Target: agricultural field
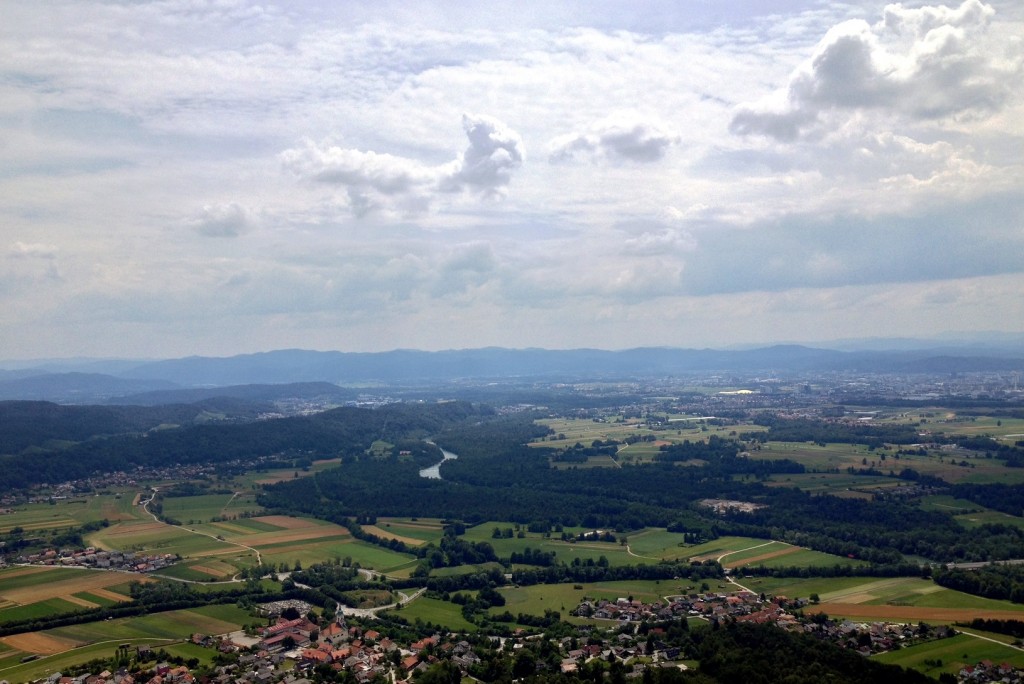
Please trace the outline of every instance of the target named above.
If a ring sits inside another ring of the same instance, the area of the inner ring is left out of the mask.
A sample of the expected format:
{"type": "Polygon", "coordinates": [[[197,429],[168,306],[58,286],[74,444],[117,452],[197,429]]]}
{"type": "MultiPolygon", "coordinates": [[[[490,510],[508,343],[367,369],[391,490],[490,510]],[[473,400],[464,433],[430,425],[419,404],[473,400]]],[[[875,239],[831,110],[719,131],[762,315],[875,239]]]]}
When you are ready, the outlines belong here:
{"type": "Polygon", "coordinates": [[[438,542],[443,534],[443,523],[438,519],[392,518],[381,518],[373,525],[364,525],[363,530],[385,539],[397,539],[411,546],[420,546],[430,542],[438,542]]]}
{"type": "Polygon", "coordinates": [[[231,486],[239,490],[254,490],[261,485],[272,484],[297,477],[307,477],[339,465],[341,460],[336,458],[315,461],[308,469],[300,469],[290,468],[259,471],[255,471],[233,478],[231,486]]]}
{"type": "Polygon", "coordinates": [[[461,611],[461,606],[447,601],[425,597],[420,597],[415,600],[402,606],[399,610],[393,611],[405,619],[414,623],[418,620],[442,626],[448,629],[472,632],[476,631],[476,626],[466,620],[461,611]]]}
{"type": "Polygon", "coordinates": [[[614,459],[606,456],[592,458],[586,463],[553,463],[559,468],[574,467],[602,467],[615,466],[618,461],[639,463],[652,461],[660,446],[685,441],[706,441],[711,435],[728,436],[735,431],[760,431],[766,428],[751,425],[735,426],[721,426],[707,425],[698,417],[673,414],[661,414],[657,416],[668,421],[665,427],[649,427],[645,420],[613,418],[604,421],[596,421],[592,419],[563,418],[536,421],[552,429],[554,433],[531,443],[530,446],[563,449],[579,443],[588,446],[595,440],[610,440],[624,441],[629,436],[654,437],[654,442],[638,442],[631,445],[622,445],[614,459]]]}
{"type": "Polygon", "coordinates": [[[980,597],[942,587],[927,579],[907,577],[891,578],[852,577],[834,578],[767,578],[745,578],[738,581],[753,591],[795,598],[809,598],[811,594],[819,594],[821,604],[805,607],[806,612],[824,612],[833,617],[846,617],[863,620],[872,619],[915,622],[923,621],[934,624],[968,621],[976,617],[1024,620],[1024,605],[980,597]]]}
{"type": "MultiPolygon", "coordinates": [[[[355,540],[345,528],[325,521],[284,516],[260,516],[174,526],[150,519],[118,523],[89,535],[86,542],[103,549],[179,554],[183,561],[160,572],[160,576],[198,582],[231,580],[243,568],[261,563],[291,570],[297,564],[303,567],[336,558],[349,560],[362,566],[384,572],[399,571],[411,572],[415,565],[413,556],[355,540]]],[[[403,533],[427,536],[433,533],[435,523],[428,521],[417,528],[409,521],[398,525],[403,533]]],[[[222,501],[213,501],[213,497],[188,497],[206,499],[210,504],[204,512],[216,511],[231,495],[225,495],[222,501]]]]}
{"type": "Polygon", "coordinates": [[[921,507],[926,510],[946,512],[953,515],[954,519],[964,527],[970,529],[985,524],[1005,524],[1024,529],[1024,517],[1009,514],[989,509],[979,504],[945,495],[936,495],[921,498],[921,507]]]}
{"type": "Polygon", "coordinates": [[[91,496],[80,496],[56,501],[52,503],[36,503],[17,505],[11,513],[0,514],[0,533],[7,532],[19,526],[28,534],[51,530],[68,528],[106,519],[112,522],[135,519],[139,515],[132,504],[134,496],[134,491],[121,492],[91,496]]]}
{"type": "Polygon", "coordinates": [[[163,512],[166,516],[190,525],[209,522],[215,518],[231,518],[237,516],[256,513],[262,510],[255,502],[255,491],[241,491],[228,494],[217,494],[183,497],[167,497],[163,499],[163,512]]]}
{"type": "MultiPolygon", "coordinates": [[[[503,530],[510,527],[514,527],[514,523],[489,521],[467,529],[462,538],[472,542],[488,542],[500,558],[508,558],[512,552],[522,552],[527,548],[556,553],[556,560],[568,563],[579,557],[583,561],[590,559],[596,561],[603,556],[608,560],[610,565],[634,565],[642,560],[631,556],[624,545],[617,542],[604,542],[594,541],[566,542],[554,537],[546,537],[540,533],[524,532],[524,538],[492,538],[493,531],[496,527],[503,530]]],[[[583,528],[566,528],[566,531],[576,532],[583,531],[583,528]]]]}
{"type": "Polygon", "coordinates": [[[964,666],[975,665],[982,660],[990,660],[995,663],[1008,663],[1017,668],[1024,668],[1024,651],[1005,644],[993,642],[999,640],[1000,635],[991,635],[977,631],[977,635],[965,633],[946,639],[941,639],[873,656],[874,659],[887,664],[894,664],[914,669],[936,678],[942,673],[957,674],[964,666]]]}
{"type": "Polygon", "coordinates": [[[1017,440],[1024,439],[1024,419],[1008,417],[980,416],[959,416],[955,412],[938,409],[933,412],[913,412],[906,417],[912,423],[919,423],[921,419],[929,421],[923,426],[932,432],[941,432],[947,434],[978,436],[985,435],[1010,444],[1017,440]],[[931,417],[926,413],[934,413],[931,417]]]}
{"type": "Polygon", "coordinates": [[[0,570],[0,622],[36,618],[86,608],[94,608],[130,600],[123,586],[129,578],[136,578],[140,581],[149,581],[144,575],[135,576],[124,573],[72,568],[59,568],[40,566],[19,566],[0,570]]]}
{"type": "Polygon", "coordinates": [[[0,649],[0,678],[12,681],[26,681],[56,672],[70,664],[101,657],[111,657],[119,644],[128,643],[135,645],[145,644],[155,647],[164,647],[187,640],[192,633],[221,634],[233,631],[255,620],[249,614],[233,605],[216,605],[191,609],[77,625],[39,632],[0,638],[0,649]],[[38,660],[22,664],[19,659],[32,653],[43,656],[38,660]]]}
{"type": "MultiPolygon", "coordinates": [[[[923,456],[907,454],[896,455],[896,448],[883,448],[872,451],[862,445],[840,444],[827,444],[823,446],[807,442],[769,442],[750,452],[750,457],[758,459],[789,459],[802,464],[811,472],[849,477],[848,468],[858,469],[873,468],[884,473],[896,473],[905,468],[911,468],[922,474],[940,478],[951,483],[965,482],[982,484],[995,482],[1018,483],[1024,482],[1024,469],[1006,467],[999,459],[988,459],[973,452],[961,449],[940,452],[923,456]]],[[[796,483],[796,475],[774,476],[773,481],[785,481],[787,477],[796,483]]]]}

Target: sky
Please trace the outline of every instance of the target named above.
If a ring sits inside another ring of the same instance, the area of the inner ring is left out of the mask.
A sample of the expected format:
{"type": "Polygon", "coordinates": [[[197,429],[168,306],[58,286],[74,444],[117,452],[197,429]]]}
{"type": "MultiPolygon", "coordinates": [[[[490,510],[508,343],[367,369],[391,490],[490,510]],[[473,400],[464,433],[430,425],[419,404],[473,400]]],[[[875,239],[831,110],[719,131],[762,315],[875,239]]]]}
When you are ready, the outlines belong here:
{"type": "Polygon", "coordinates": [[[661,2],[253,2],[234,0],[87,2],[4,0],[0,23],[0,358],[220,356],[284,348],[361,351],[393,349],[706,347],[864,337],[924,337],[948,331],[1024,331],[1024,3],[1013,0],[942,5],[748,0],[677,0],[661,2]]]}

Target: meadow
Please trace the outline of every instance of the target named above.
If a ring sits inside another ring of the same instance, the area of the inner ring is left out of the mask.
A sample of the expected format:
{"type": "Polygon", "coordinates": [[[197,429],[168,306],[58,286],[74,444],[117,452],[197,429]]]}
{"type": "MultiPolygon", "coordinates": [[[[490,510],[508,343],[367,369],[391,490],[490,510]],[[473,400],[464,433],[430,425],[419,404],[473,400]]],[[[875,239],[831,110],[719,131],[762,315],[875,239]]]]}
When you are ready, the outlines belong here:
{"type": "Polygon", "coordinates": [[[403,618],[414,623],[419,620],[441,626],[450,630],[457,630],[471,632],[476,631],[476,626],[466,620],[461,611],[461,606],[443,600],[425,597],[420,597],[415,600],[402,606],[395,612],[403,618]]]}
{"type": "Polygon", "coordinates": [[[887,664],[894,664],[915,669],[935,678],[944,673],[957,674],[964,666],[974,665],[983,660],[990,660],[995,663],[1008,663],[1017,668],[1024,668],[1024,651],[1008,645],[997,643],[999,635],[990,635],[979,631],[977,635],[965,633],[949,638],[936,640],[873,656],[874,659],[887,664]]]}

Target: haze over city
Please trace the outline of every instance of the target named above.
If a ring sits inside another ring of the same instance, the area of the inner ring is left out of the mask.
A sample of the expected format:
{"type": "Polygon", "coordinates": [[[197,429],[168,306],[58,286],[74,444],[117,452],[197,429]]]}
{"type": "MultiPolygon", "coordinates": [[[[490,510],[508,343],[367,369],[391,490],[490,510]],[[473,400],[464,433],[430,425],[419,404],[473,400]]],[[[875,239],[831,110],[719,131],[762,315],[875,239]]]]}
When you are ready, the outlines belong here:
{"type": "Polygon", "coordinates": [[[284,348],[378,351],[398,348],[707,346],[862,337],[930,336],[950,330],[1024,332],[1024,6],[1014,0],[941,5],[813,2],[508,3],[376,2],[258,4],[241,0],[158,2],[6,2],[0,35],[0,358],[221,355],[284,348]]]}

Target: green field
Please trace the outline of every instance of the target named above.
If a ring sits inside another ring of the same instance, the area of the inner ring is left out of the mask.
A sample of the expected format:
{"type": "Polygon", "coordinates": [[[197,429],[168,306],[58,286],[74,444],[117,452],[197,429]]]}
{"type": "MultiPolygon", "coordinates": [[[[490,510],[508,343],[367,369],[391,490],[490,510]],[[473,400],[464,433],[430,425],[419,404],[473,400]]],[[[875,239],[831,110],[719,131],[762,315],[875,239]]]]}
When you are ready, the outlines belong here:
{"type": "Polygon", "coordinates": [[[59,598],[52,598],[24,605],[7,608],[0,610],[0,623],[12,621],[28,620],[82,609],[81,606],[59,598]]]}
{"type": "Polygon", "coordinates": [[[187,524],[210,522],[214,518],[221,518],[261,511],[261,507],[255,504],[255,494],[251,492],[243,492],[238,494],[222,494],[180,497],[167,497],[163,499],[163,511],[164,515],[187,524]]]}
{"type": "MultiPolygon", "coordinates": [[[[927,609],[943,609],[983,611],[1004,611],[1024,613],[1024,605],[981,597],[941,587],[931,580],[911,577],[885,578],[857,577],[827,578],[745,578],[740,581],[753,591],[785,596],[790,599],[807,598],[812,594],[818,594],[822,603],[834,606],[845,604],[853,606],[891,606],[927,609]]],[[[843,609],[831,608],[832,612],[843,609]]]]}
{"type": "Polygon", "coordinates": [[[471,632],[476,631],[476,626],[466,620],[461,613],[461,606],[443,600],[421,597],[403,606],[399,611],[392,611],[404,619],[414,623],[418,620],[439,625],[448,629],[471,632]]]}
{"type": "Polygon", "coordinates": [[[376,527],[399,536],[427,542],[434,541],[439,541],[443,533],[443,525],[439,519],[382,518],[381,518],[376,522],[376,527]]]}
{"type": "Polygon", "coordinates": [[[722,556],[742,551],[771,542],[764,539],[730,536],[724,536],[715,540],[692,546],[687,549],[687,557],[696,560],[713,560],[722,556]]]}
{"type": "MultiPolygon", "coordinates": [[[[540,533],[525,532],[524,538],[492,538],[494,528],[504,529],[515,526],[512,522],[490,521],[467,529],[463,536],[467,541],[478,542],[482,541],[491,544],[499,558],[507,558],[514,552],[523,552],[527,547],[548,552],[555,552],[557,560],[569,564],[576,558],[583,560],[591,559],[596,562],[603,555],[612,566],[624,565],[634,565],[644,560],[630,556],[625,547],[617,542],[603,542],[591,541],[571,543],[562,541],[555,536],[547,537],[540,533]]],[[[566,531],[582,532],[584,528],[566,528],[566,531]]]]}
{"type": "MultiPolygon", "coordinates": [[[[0,622],[30,619],[101,605],[111,605],[116,602],[112,596],[96,596],[88,592],[95,590],[118,592],[120,585],[132,575],[94,570],[40,566],[8,568],[0,571],[0,622]],[[93,605],[81,605],[82,600],[93,605]]],[[[146,581],[144,576],[138,575],[136,579],[146,581]]]]}
{"type": "Polygon", "coordinates": [[[691,556],[690,549],[683,545],[683,534],[670,532],[662,528],[647,528],[627,535],[629,549],[632,553],[643,558],[637,558],[637,562],[648,560],[675,560],[691,556]]]}
{"type": "Polygon", "coordinates": [[[0,515],[0,532],[7,532],[16,527],[20,527],[27,533],[66,528],[106,519],[112,522],[134,519],[138,514],[132,505],[134,491],[126,491],[96,496],[81,496],[56,501],[52,504],[46,503],[23,504],[15,507],[13,512],[0,515]]]}
{"type": "Polygon", "coordinates": [[[990,660],[996,663],[1008,663],[1018,668],[1024,668],[1024,651],[1013,647],[978,638],[965,633],[946,639],[937,640],[873,656],[874,659],[887,664],[894,664],[918,670],[934,678],[943,673],[957,674],[965,665],[975,665],[982,660],[990,660]],[[941,660],[942,665],[936,665],[941,660]]]}

